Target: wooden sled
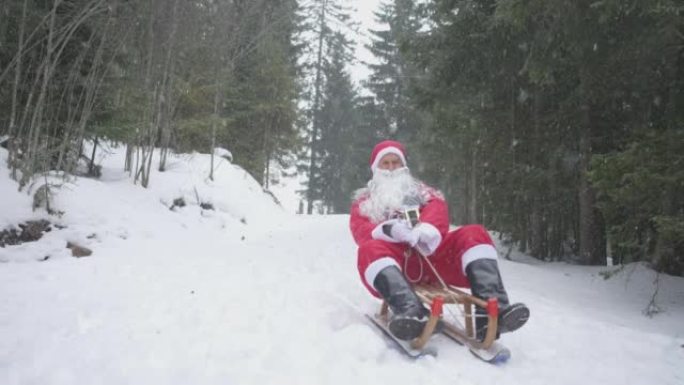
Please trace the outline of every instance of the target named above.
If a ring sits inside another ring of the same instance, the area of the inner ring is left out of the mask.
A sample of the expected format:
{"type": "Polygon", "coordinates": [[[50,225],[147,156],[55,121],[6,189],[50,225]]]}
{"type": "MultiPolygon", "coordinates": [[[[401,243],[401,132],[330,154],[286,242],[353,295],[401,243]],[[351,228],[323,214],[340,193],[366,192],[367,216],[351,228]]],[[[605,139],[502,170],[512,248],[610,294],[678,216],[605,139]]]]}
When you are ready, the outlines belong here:
{"type": "MultiPolygon", "coordinates": [[[[507,361],[510,356],[509,350],[496,341],[496,335],[498,319],[498,301],[494,298],[485,301],[454,287],[442,288],[434,286],[418,285],[413,288],[419,297],[431,310],[431,315],[421,335],[413,340],[404,344],[395,339],[410,356],[418,357],[425,348],[428,342],[438,329],[442,334],[459,343],[468,347],[472,353],[482,360],[492,363],[499,363],[507,361]],[[488,321],[487,333],[483,341],[478,341],[475,336],[475,310],[477,306],[486,310],[488,321]],[[462,321],[460,326],[457,319],[447,320],[443,315],[443,308],[444,304],[460,306],[462,321]]],[[[388,333],[389,313],[388,304],[383,302],[379,312],[375,317],[374,321],[388,333]]]]}

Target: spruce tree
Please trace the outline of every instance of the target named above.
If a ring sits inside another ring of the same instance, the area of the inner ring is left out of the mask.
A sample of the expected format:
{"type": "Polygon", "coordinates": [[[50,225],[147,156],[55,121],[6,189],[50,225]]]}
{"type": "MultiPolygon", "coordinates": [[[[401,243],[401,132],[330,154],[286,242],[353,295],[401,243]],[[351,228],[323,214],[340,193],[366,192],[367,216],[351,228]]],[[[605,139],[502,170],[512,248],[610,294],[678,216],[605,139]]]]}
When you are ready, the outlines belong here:
{"type": "MultiPolygon", "coordinates": [[[[682,51],[681,36],[682,6],[672,1],[649,1],[630,4],[617,1],[595,2],[463,0],[425,2],[423,28],[411,38],[405,56],[422,70],[411,96],[430,118],[420,138],[421,165],[430,179],[437,181],[451,199],[456,222],[483,222],[540,259],[560,258],[590,264],[605,263],[607,228],[614,243],[621,219],[613,214],[620,201],[610,195],[617,180],[607,175],[622,169],[611,164],[634,164],[626,161],[645,151],[626,152],[651,135],[670,135],[667,129],[682,126],[679,111],[682,99],[682,51]],[[625,157],[610,155],[617,151],[625,157]]],[[[675,228],[670,210],[660,229],[670,236],[675,228]]],[[[658,173],[671,181],[672,169],[658,173]]],[[[645,233],[658,240],[660,232],[655,230],[645,233]]],[[[663,214],[652,207],[648,211],[655,217],[663,214]]],[[[660,147],[662,143],[654,139],[651,146],[660,147]]],[[[673,160],[673,151],[663,150],[673,160]]],[[[650,258],[647,252],[636,258],[650,258]]]]}
{"type": "Polygon", "coordinates": [[[376,20],[383,28],[378,30],[371,30],[372,42],[368,48],[377,60],[377,64],[368,64],[371,71],[367,86],[376,97],[378,104],[382,109],[386,124],[385,131],[387,135],[409,142],[421,128],[421,122],[419,113],[414,107],[410,87],[412,80],[418,76],[418,72],[412,62],[405,57],[405,47],[410,39],[417,34],[421,26],[417,8],[412,0],[394,0],[388,3],[382,3],[379,11],[375,13],[376,20]]]}
{"type": "Polygon", "coordinates": [[[314,207],[314,202],[321,199],[319,183],[317,179],[321,173],[320,164],[323,151],[320,146],[321,135],[320,122],[321,116],[322,94],[326,81],[324,69],[328,62],[327,52],[331,52],[331,46],[336,43],[335,32],[345,33],[344,29],[354,28],[354,24],[350,20],[350,9],[344,0],[312,0],[304,8],[310,31],[314,37],[308,45],[310,58],[307,66],[310,70],[309,74],[311,79],[308,85],[308,91],[310,107],[308,117],[308,144],[307,149],[309,161],[306,168],[308,172],[308,181],[305,189],[307,201],[307,213],[312,214],[314,207]]]}
{"type": "Polygon", "coordinates": [[[347,210],[349,206],[352,187],[349,183],[350,157],[350,148],[353,144],[351,140],[356,136],[359,125],[359,118],[356,105],[357,97],[347,67],[351,60],[348,44],[344,35],[336,32],[330,45],[329,61],[324,68],[325,86],[321,95],[320,117],[318,123],[321,134],[320,143],[320,174],[316,175],[314,187],[317,194],[327,207],[327,212],[342,212],[347,210]]]}

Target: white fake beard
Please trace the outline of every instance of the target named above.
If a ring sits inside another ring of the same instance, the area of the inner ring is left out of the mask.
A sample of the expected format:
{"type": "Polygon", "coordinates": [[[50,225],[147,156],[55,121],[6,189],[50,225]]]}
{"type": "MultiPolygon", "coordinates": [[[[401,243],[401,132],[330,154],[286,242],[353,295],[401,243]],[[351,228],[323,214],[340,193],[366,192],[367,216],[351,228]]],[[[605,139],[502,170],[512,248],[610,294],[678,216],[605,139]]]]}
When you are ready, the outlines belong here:
{"type": "Polygon", "coordinates": [[[409,206],[415,206],[425,203],[422,194],[420,181],[412,177],[408,168],[405,167],[391,171],[389,170],[377,169],[368,185],[368,189],[369,197],[360,204],[360,213],[370,218],[372,222],[378,223],[391,218],[397,213],[401,213],[403,209],[409,206]]]}

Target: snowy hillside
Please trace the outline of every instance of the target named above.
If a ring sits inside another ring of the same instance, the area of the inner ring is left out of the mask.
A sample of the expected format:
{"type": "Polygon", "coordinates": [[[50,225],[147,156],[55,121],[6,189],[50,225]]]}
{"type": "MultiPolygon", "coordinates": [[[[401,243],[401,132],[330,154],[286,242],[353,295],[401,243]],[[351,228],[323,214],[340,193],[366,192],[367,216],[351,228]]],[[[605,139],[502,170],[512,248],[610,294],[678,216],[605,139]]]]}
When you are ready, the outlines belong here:
{"type": "Polygon", "coordinates": [[[362,315],[374,312],[379,304],[364,291],[356,270],[356,249],[347,228],[348,216],[295,216],[278,206],[245,171],[223,159],[216,165],[216,181],[208,180],[209,156],[200,154],[172,156],[167,172],[152,174],[150,189],[134,186],[123,168],[123,148],[113,148],[104,162],[101,180],[78,178],[62,185],[54,199],[54,208],[65,213],[59,218],[31,211],[32,198],[17,191],[5,166],[6,151],[0,150],[0,231],[29,219],[48,218],[54,227],[38,241],[0,248],[0,384],[390,384],[394,385],[441,384],[649,384],[680,385],[684,383],[684,279],[661,275],[656,301],[662,311],[650,319],[641,314],[653,295],[655,273],[639,265],[629,266],[606,281],[599,274],[609,268],[544,264],[520,254],[500,264],[511,299],[529,304],[533,316],[522,330],[501,338],[514,355],[506,365],[494,366],[475,360],[467,350],[437,336],[430,343],[440,354],[411,361],[393,348],[362,315]],[[72,258],[67,241],[91,248],[92,256],[72,258]],[[186,206],[169,209],[178,198],[183,198],[186,206]]]}

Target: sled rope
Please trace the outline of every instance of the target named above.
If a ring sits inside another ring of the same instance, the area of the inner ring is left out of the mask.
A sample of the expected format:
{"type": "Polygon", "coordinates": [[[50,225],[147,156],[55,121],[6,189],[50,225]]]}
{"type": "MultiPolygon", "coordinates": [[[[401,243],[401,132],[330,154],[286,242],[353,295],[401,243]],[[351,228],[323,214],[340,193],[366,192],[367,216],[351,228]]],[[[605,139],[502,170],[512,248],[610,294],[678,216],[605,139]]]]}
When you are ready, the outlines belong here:
{"type": "MultiPolygon", "coordinates": [[[[427,256],[423,255],[419,252],[418,254],[422,257],[428,265],[442,286],[442,287],[447,295],[451,296],[455,303],[458,303],[457,299],[455,294],[451,293],[448,286],[443,279],[436,269],[427,256]]],[[[449,307],[445,307],[453,319],[459,326],[463,326],[456,315],[454,313],[449,307]]],[[[464,315],[464,312],[459,305],[458,308],[462,316],[464,315]]],[[[422,274],[422,261],[421,263],[421,276],[422,274]]]]}
{"type": "MultiPolygon", "coordinates": [[[[408,281],[413,284],[419,283],[423,279],[424,272],[423,259],[426,262],[438,280],[447,295],[451,297],[450,299],[457,303],[456,295],[450,292],[448,286],[436,269],[427,256],[422,255],[422,253],[418,252],[419,257],[418,259],[420,268],[418,277],[414,279],[408,275],[408,262],[411,257],[413,257],[416,252],[411,247],[404,252],[404,262],[403,270],[408,281]]],[[[463,327],[463,326],[459,319],[450,307],[444,307],[453,319],[459,326],[463,327]]],[[[461,316],[465,316],[463,309],[458,306],[461,316]]]]}
{"type": "Polygon", "coordinates": [[[408,260],[414,255],[413,250],[410,248],[405,251],[404,256],[404,263],[403,270],[407,279],[409,282],[414,284],[419,282],[422,280],[424,272],[423,267],[422,259],[419,259],[419,261],[420,271],[417,279],[412,279],[408,274],[408,260]]]}

